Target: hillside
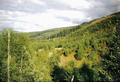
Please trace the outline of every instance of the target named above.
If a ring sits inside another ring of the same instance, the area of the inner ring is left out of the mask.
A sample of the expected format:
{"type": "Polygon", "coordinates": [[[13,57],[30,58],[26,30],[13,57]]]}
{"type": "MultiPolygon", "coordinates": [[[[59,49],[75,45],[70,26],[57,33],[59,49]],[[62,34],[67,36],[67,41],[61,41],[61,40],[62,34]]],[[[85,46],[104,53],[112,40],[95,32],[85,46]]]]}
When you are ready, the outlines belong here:
{"type": "MultiPolygon", "coordinates": [[[[60,38],[58,37],[53,38],[55,39],[43,40],[45,41],[40,41],[37,43],[34,44],[40,44],[36,46],[37,48],[35,49],[39,49],[39,48],[47,50],[47,51],[53,49],[52,46],[60,48],[62,47],[62,50],[57,51],[55,55],[54,53],[53,56],[57,57],[59,61],[56,60],[57,64],[55,64],[55,66],[57,65],[56,72],[58,69],[64,72],[58,74],[55,73],[55,77],[56,76],[58,75],[58,78],[53,77],[55,81],[60,79],[59,77],[63,77],[62,75],[65,72],[69,72],[70,74],[70,70],[76,69],[76,70],[82,66],[83,64],[88,65],[89,65],[88,69],[92,69],[96,70],[97,74],[98,74],[101,81],[109,81],[109,77],[110,78],[113,80],[119,80],[117,79],[113,79],[116,77],[116,78],[120,76],[119,75],[118,71],[115,71],[115,69],[110,69],[108,70],[109,67],[114,68],[114,65],[118,70],[119,66],[115,66],[119,63],[119,57],[114,56],[120,54],[120,48],[118,51],[114,51],[117,49],[115,48],[119,48],[120,42],[119,38],[120,26],[120,13],[116,13],[118,14],[114,14],[101,18],[90,21],[90,23],[86,25],[80,25],[83,27],[73,31],[66,35],[60,38]],[[113,60],[111,59],[111,55],[109,54],[114,53],[114,54],[111,54],[116,58],[113,60]],[[113,62],[115,60],[117,60],[117,63],[113,62]],[[111,64],[107,62],[105,61],[107,61],[111,62],[111,64]],[[96,69],[97,66],[100,69],[96,69]],[[117,74],[117,76],[113,76],[115,75],[113,74],[117,74]],[[116,44],[116,47],[114,46],[112,46],[116,44]],[[102,65],[101,67],[101,64],[98,63],[102,63],[102,65]],[[115,54],[116,52],[118,54],[115,54]],[[103,67],[103,66],[105,66],[107,67],[103,67]],[[104,77],[104,78],[101,77],[105,76],[104,77]],[[105,62],[103,63],[101,62],[105,62]],[[108,73],[109,72],[111,73],[108,73]]],[[[82,81],[84,80],[80,80],[76,79],[75,81],[82,81]]],[[[76,76],[74,77],[78,78],[80,77],[76,76]]],[[[61,37],[63,35],[61,32],[61,37]]],[[[78,71],[74,71],[72,72],[76,72],[78,71]]],[[[98,77],[96,74],[96,78],[98,77]]],[[[72,28],[76,28],[76,25],[75,27],[72,28]]],[[[85,78],[84,74],[83,77],[85,78]]],[[[66,77],[62,78],[64,79],[66,77]]],[[[60,31],[62,32],[64,31],[60,31]]],[[[80,73],[82,73],[81,71],[80,73]]],[[[90,80],[89,78],[88,80],[90,80]]],[[[86,81],[85,79],[84,81],[86,81]]]]}
{"type": "Polygon", "coordinates": [[[57,33],[52,34],[47,38],[53,39],[51,38],[64,37],[67,35],[71,34],[71,33],[76,31],[77,30],[82,28],[88,25],[94,24],[101,21],[106,19],[114,15],[112,13],[112,15],[105,17],[100,18],[92,20],[88,22],[85,22],[79,25],[75,26],[72,27],[72,28],[61,30],[61,31],[57,33]]]}
{"type": "Polygon", "coordinates": [[[30,36],[30,38],[40,37],[47,38],[51,35],[55,33],[57,33],[61,31],[62,30],[72,28],[72,26],[70,27],[68,27],[56,28],[43,31],[40,31],[36,32],[38,31],[34,32],[30,32],[26,33],[30,36]]]}
{"type": "MultiPolygon", "coordinates": [[[[120,64],[119,66],[120,60],[120,13],[118,12],[102,18],[96,19],[86,23],[82,23],[81,25],[71,27],[67,29],[62,28],[61,30],[57,29],[53,29],[45,31],[43,31],[43,35],[38,32],[33,32],[33,36],[31,32],[30,35],[36,38],[29,38],[23,33],[17,33],[11,32],[11,41],[13,41],[10,46],[11,50],[11,80],[14,81],[19,81],[19,77],[21,77],[23,81],[38,81],[59,82],[70,82],[72,77],[74,77],[73,81],[75,82],[86,81],[92,81],[96,82],[101,81],[120,81],[119,76],[120,78],[120,64]],[[49,37],[49,39],[41,39],[41,37],[35,37],[39,35],[38,34],[42,36],[49,37]]],[[[7,54],[6,50],[7,50],[7,38],[7,31],[5,31],[1,37],[0,40],[1,40],[0,45],[0,59],[3,61],[0,61],[0,74],[1,72],[2,76],[0,76],[2,81],[6,81],[7,68],[6,64],[7,58],[7,56],[3,54],[7,54]]]]}

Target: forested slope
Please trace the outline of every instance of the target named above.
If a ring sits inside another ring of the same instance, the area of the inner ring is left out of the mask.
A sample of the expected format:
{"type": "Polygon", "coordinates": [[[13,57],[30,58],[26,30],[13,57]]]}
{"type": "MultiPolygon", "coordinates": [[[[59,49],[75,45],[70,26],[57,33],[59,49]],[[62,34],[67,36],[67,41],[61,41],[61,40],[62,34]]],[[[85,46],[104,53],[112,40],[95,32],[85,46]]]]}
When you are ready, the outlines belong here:
{"type": "MultiPolygon", "coordinates": [[[[11,29],[10,46],[10,76],[10,80],[13,81],[34,81],[36,82],[41,81],[62,82],[60,81],[70,82],[72,78],[73,77],[74,77],[73,82],[80,81],[119,81],[120,79],[120,64],[119,66],[120,60],[120,13],[115,13],[103,18],[98,19],[94,20],[88,24],[80,25],[70,28],[67,30],[61,30],[61,32],[56,33],[50,36],[48,40],[32,39],[28,37],[25,33],[19,33],[13,32],[11,29]]],[[[2,34],[0,37],[0,80],[3,81],[7,81],[6,77],[8,77],[7,73],[8,65],[7,67],[8,57],[8,30],[3,30],[2,34]]]]}
{"type": "Polygon", "coordinates": [[[49,37],[49,36],[55,33],[57,33],[65,29],[67,30],[68,29],[73,27],[71,26],[72,27],[68,27],[56,28],[43,31],[40,31],[36,32],[38,31],[34,32],[29,32],[27,33],[31,39],[32,38],[39,37],[37,38],[42,37],[44,39],[50,38],[49,37]]]}

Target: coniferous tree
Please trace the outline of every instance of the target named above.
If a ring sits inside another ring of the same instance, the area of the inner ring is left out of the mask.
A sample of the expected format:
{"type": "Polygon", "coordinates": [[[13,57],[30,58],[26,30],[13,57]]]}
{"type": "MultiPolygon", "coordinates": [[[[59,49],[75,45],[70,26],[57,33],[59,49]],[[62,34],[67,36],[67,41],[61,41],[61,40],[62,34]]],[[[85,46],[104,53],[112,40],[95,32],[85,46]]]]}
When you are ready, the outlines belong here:
{"type": "Polygon", "coordinates": [[[90,60],[94,60],[96,56],[94,51],[91,51],[88,57],[89,57],[90,60]]]}
{"type": "MultiPolygon", "coordinates": [[[[8,53],[8,30],[6,29],[4,29],[1,35],[0,46],[1,51],[0,49],[1,54],[0,52],[1,63],[0,67],[1,73],[1,81],[6,81],[9,80],[7,79],[9,75],[7,73],[8,69],[7,71],[8,65],[7,67],[8,61],[7,63],[8,53]]],[[[10,77],[9,79],[10,80],[10,77]]]]}
{"type": "Polygon", "coordinates": [[[79,46],[79,48],[77,53],[77,57],[80,61],[84,56],[84,54],[85,52],[82,46],[83,45],[79,46]]]}
{"type": "Polygon", "coordinates": [[[12,30],[10,28],[10,36],[11,34],[10,39],[8,35],[9,35],[9,34],[7,29],[3,30],[3,31],[1,37],[1,44],[0,48],[1,46],[0,50],[1,49],[0,51],[2,51],[0,54],[2,56],[2,60],[1,64],[2,62],[1,70],[5,70],[1,72],[2,76],[2,81],[6,81],[6,79],[4,79],[8,76],[6,76],[7,70],[8,69],[7,66],[7,62],[4,62],[8,59],[6,58],[10,58],[11,61],[7,61],[11,64],[9,64],[10,75],[11,77],[10,76],[10,81],[20,81],[22,82],[22,70],[23,64],[22,66],[23,58],[24,57],[24,59],[28,56],[24,56],[23,55],[25,51],[24,50],[25,46],[26,48],[25,42],[26,44],[26,39],[28,38],[24,38],[24,39],[22,38],[26,36],[21,34],[16,33],[12,30]],[[11,55],[12,56],[7,56],[6,52],[7,53],[8,51],[7,50],[11,51],[9,52],[11,55]],[[10,49],[7,49],[7,47],[9,48],[10,46],[10,49]],[[8,42],[9,42],[9,46],[8,47],[8,42]],[[10,41],[8,41],[9,39],[10,41]],[[20,36],[21,35],[23,36],[20,36]]]}

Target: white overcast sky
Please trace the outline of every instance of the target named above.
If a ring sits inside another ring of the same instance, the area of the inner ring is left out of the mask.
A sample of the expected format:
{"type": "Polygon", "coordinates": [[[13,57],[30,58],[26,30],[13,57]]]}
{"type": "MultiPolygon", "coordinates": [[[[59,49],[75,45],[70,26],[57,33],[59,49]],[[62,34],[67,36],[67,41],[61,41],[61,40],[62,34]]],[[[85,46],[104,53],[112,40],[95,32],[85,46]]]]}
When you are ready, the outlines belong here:
{"type": "Polygon", "coordinates": [[[0,30],[7,27],[13,28],[14,30],[26,32],[37,31],[42,31],[48,29],[63,27],[78,25],[84,22],[86,22],[96,18],[98,18],[120,11],[120,0],[0,0],[0,30]]]}

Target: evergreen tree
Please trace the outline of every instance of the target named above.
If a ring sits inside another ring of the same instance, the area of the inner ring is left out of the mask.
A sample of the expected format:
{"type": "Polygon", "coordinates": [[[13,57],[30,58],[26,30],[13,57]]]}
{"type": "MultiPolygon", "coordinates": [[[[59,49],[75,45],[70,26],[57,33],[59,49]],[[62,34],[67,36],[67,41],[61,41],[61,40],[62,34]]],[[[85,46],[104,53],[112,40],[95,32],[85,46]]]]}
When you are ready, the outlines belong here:
{"type": "Polygon", "coordinates": [[[10,47],[10,55],[11,53],[10,60],[12,60],[8,63],[10,63],[10,69],[9,67],[10,71],[10,77],[11,75],[10,80],[11,81],[20,81],[22,82],[22,72],[23,62],[23,58],[25,59],[27,56],[24,55],[25,49],[23,48],[26,48],[26,45],[25,45],[27,37],[26,39],[25,35],[20,34],[16,33],[12,30],[10,30],[10,38],[8,38],[8,30],[7,29],[3,30],[1,37],[1,46],[0,46],[2,50],[0,50],[1,51],[3,52],[1,53],[0,54],[2,57],[1,61],[2,60],[1,64],[2,62],[1,70],[5,70],[1,72],[2,76],[2,81],[6,81],[7,73],[6,75],[7,71],[7,66],[6,68],[7,64],[7,61],[6,63],[7,57],[7,50],[9,50],[9,49],[6,48],[8,47],[7,42],[8,42],[7,39],[10,39],[9,47],[10,47]],[[23,38],[24,36],[24,40],[23,38]]]}
{"type": "Polygon", "coordinates": [[[74,74],[75,76],[75,80],[73,80],[77,82],[80,81],[99,81],[99,74],[95,68],[90,68],[89,64],[86,64],[85,62],[83,63],[81,68],[73,69],[75,70],[74,74]]]}
{"type": "Polygon", "coordinates": [[[83,45],[79,46],[79,48],[77,53],[77,57],[80,61],[84,56],[84,54],[85,52],[82,46],[83,45]]]}
{"type": "Polygon", "coordinates": [[[94,51],[91,51],[88,57],[90,60],[94,60],[96,56],[94,51]]]}
{"type": "Polygon", "coordinates": [[[1,48],[0,53],[1,51],[0,55],[1,63],[0,67],[1,73],[1,80],[4,81],[8,81],[6,80],[10,81],[10,67],[9,69],[10,65],[10,60],[9,62],[10,58],[10,29],[8,29],[4,29],[1,36],[0,45],[0,50],[1,48]],[[8,31],[8,30],[9,30],[9,34],[8,31]],[[9,49],[8,47],[9,44],[9,49]],[[8,39],[8,37],[9,37],[9,38],[8,39]],[[9,41],[8,42],[8,40],[9,40],[9,41]],[[8,69],[8,70],[7,71],[7,69],[8,69]],[[8,78],[8,79],[7,80],[7,78],[8,78]]]}

